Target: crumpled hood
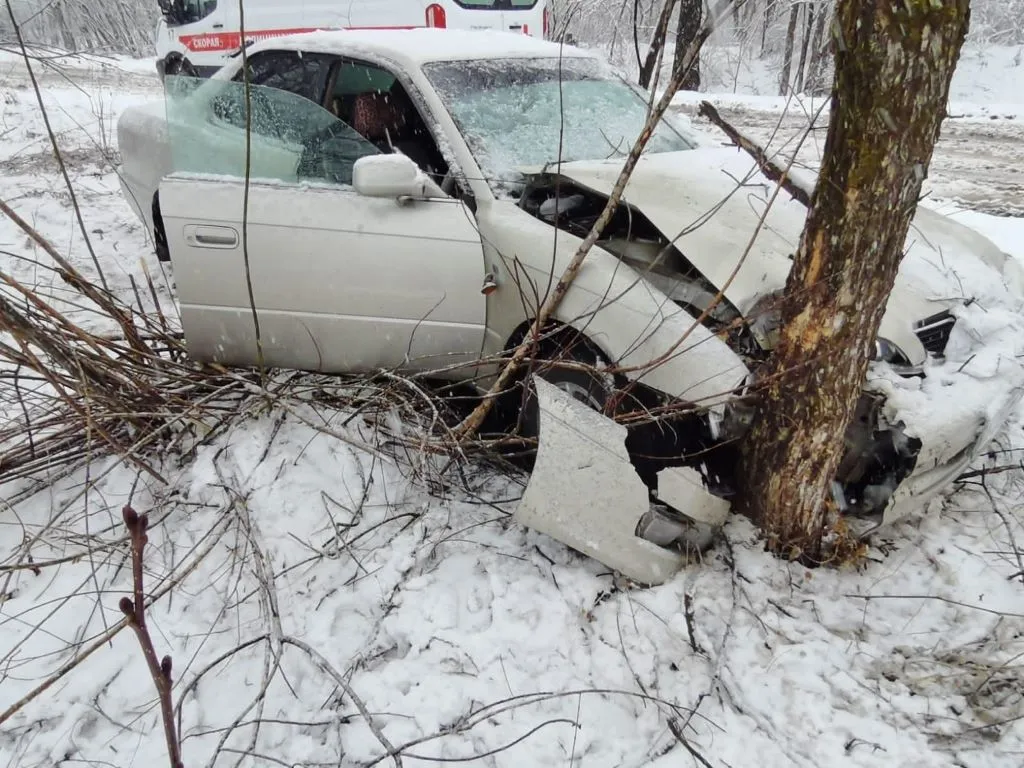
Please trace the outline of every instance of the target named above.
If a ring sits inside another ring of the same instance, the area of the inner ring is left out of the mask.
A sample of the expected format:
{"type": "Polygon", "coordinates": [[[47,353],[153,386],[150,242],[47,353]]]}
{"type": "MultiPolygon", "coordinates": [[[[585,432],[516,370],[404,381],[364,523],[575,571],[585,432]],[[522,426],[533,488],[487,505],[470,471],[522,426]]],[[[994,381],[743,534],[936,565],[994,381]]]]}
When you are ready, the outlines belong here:
{"type": "MultiPolygon", "coordinates": [[[[768,208],[776,185],[761,174],[748,156],[734,148],[705,148],[642,157],[624,192],[624,201],[641,211],[667,238],[673,239],[683,254],[720,290],[730,279],[763,214],[765,220],[748,255],[723,293],[743,313],[748,312],[757,300],[784,287],[791,265],[790,257],[797,250],[807,210],[783,191],[768,208]]],[[[923,362],[927,354],[914,332],[914,323],[958,303],[958,298],[950,293],[948,278],[935,265],[950,253],[942,244],[970,253],[1001,272],[1005,256],[985,237],[935,212],[920,209],[907,240],[908,254],[903,263],[881,324],[880,335],[898,345],[915,364],[923,362]]],[[[601,194],[609,195],[621,170],[621,159],[602,161],[580,161],[561,165],[560,175],[601,194]]]]}

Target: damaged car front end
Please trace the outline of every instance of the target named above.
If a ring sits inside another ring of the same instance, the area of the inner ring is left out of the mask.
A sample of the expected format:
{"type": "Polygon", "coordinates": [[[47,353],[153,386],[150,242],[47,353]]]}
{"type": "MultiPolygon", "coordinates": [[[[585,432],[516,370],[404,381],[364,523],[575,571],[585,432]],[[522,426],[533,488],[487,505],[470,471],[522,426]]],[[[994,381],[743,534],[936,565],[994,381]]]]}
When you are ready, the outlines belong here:
{"type": "MultiPolygon", "coordinates": [[[[755,408],[748,394],[755,391],[758,373],[776,342],[786,277],[802,230],[804,211],[790,201],[769,203],[770,183],[730,151],[700,149],[641,159],[620,206],[596,245],[634,271],[736,354],[747,368],[744,382],[721,408],[698,408],[686,414],[686,401],[648,390],[643,412],[681,412],[675,419],[650,419],[628,429],[625,442],[633,469],[649,487],[651,506],[638,519],[635,534],[677,550],[703,546],[708,540],[708,519],[687,514],[704,506],[691,494],[678,499],[682,506],[661,498],[666,472],[678,467],[699,471],[706,494],[727,500],[735,486],[735,449],[747,431],[755,408]]],[[[906,275],[900,275],[886,311],[863,392],[843,440],[844,452],[832,485],[837,508],[851,523],[851,530],[862,535],[918,510],[943,490],[980,454],[1021,398],[1021,387],[1011,388],[991,413],[951,413],[945,427],[916,425],[889,394],[902,387],[913,389],[932,376],[942,378],[946,348],[954,331],[959,309],[972,303],[970,299],[929,296],[906,275]]],[[[518,205],[523,212],[574,238],[583,238],[603,209],[618,171],[617,162],[578,162],[528,173],[518,205]]],[[[935,213],[921,211],[907,247],[919,261],[942,253],[928,242],[929,229],[935,230],[935,213]]],[[[1007,284],[1019,283],[1018,267],[996,257],[988,265],[1004,269],[1007,284]]],[[[618,476],[624,484],[631,468],[620,463],[618,476]]]]}

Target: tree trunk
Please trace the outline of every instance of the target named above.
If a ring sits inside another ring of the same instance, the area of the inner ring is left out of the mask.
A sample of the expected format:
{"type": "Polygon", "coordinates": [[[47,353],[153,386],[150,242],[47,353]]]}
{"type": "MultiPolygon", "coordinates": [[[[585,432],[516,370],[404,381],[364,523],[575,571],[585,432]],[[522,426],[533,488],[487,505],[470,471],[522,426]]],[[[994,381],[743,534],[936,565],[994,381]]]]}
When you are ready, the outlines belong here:
{"type": "Polygon", "coordinates": [[[799,60],[796,73],[796,77],[795,92],[800,93],[804,91],[806,78],[808,55],[813,30],[814,18],[814,5],[806,1],[803,5],[803,11],[805,18],[804,30],[802,36],[799,60]]]}
{"type": "MultiPolygon", "coordinates": [[[[679,0],[679,18],[675,46],[675,66],[677,69],[688,48],[696,39],[701,30],[702,20],[703,0],[679,0]]],[[[680,90],[699,91],[701,82],[699,59],[695,59],[681,85],[680,90]]],[[[733,3],[733,9],[738,8],[738,4],[733,3]]]]}
{"type": "MultiPolygon", "coordinates": [[[[667,36],[669,21],[677,0],[665,0],[658,22],[644,61],[640,65],[638,82],[642,88],[649,88],[652,82],[655,68],[660,58],[667,36]]],[[[634,16],[634,36],[637,36],[637,20],[634,16]]]]}
{"type": "Polygon", "coordinates": [[[763,24],[761,37],[760,56],[766,55],[767,41],[767,33],[772,21],[772,17],[776,1],[778,0],[765,0],[763,24]]]}
{"type": "Polygon", "coordinates": [[[790,82],[795,34],[799,10],[799,6],[794,3],[791,7],[786,36],[783,60],[783,66],[780,77],[779,93],[783,96],[787,95],[790,89],[790,82]]]}
{"type": "Polygon", "coordinates": [[[825,45],[824,32],[826,23],[831,17],[831,11],[828,1],[824,0],[818,9],[815,29],[811,45],[811,55],[808,79],[806,85],[806,90],[813,96],[821,95],[824,89],[823,74],[825,55],[825,45]]]}
{"type": "Polygon", "coordinates": [[[842,439],[863,386],[880,322],[901,261],[904,243],[944,116],[950,82],[968,26],[970,0],[910,0],[897,4],[865,0],[839,0],[833,30],[837,37],[830,121],[819,180],[786,288],[780,337],[764,375],[758,412],[744,446],[739,476],[743,485],[740,508],[764,527],[769,549],[782,555],[818,562],[834,509],[829,490],[843,450],[842,439]]]}

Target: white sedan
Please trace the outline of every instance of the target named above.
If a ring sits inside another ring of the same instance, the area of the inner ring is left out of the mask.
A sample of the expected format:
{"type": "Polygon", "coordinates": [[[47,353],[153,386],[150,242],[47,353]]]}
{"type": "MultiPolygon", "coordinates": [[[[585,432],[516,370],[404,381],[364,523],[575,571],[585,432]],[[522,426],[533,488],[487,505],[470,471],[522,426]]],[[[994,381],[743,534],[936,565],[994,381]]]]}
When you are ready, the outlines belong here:
{"type": "MultiPolygon", "coordinates": [[[[355,373],[389,367],[487,383],[494,365],[479,363],[515,346],[600,211],[645,120],[649,99],[589,52],[514,34],[419,30],[313,33],[267,41],[249,49],[250,89],[242,84],[240,56],[207,81],[169,78],[166,102],[129,109],[118,123],[124,193],[155,237],[159,256],[172,260],[184,331],[191,354],[198,360],[250,366],[258,359],[251,291],[267,365],[318,371],[355,373]]],[[[624,200],[556,313],[557,330],[541,348],[542,354],[610,368],[609,376],[557,366],[542,375],[561,389],[597,409],[616,401],[617,413],[683,403],[695,409],[672,430],[660,422],[632,428],[629,449],[657,459],[637,462],[654,494],[657,468],[696,452],[707,483],[721,493],[728,484],[728,466],[714,466],[703,449],[743,431],[739,410],[728,406],[773,344],[774,303],[783,288],[807,212],[782,195],[769,207],[773,186],[736,150],[668,117],[659,125],[625,192],[624,200]],[[722,288],[725,296],[696,330],[691,327],[722,288]],[[612,392],[632,381],[627,406],[612,392]]],[[[848,513],[889,520],[918,507],[952,480],[992,438],[1022,394],[1020,364],[1013,360],[1002,369],[1007,381],[978,398],[963,396],[942,419],[924,418],[912,403],[924,380],[959,384],[954,372],[983,341],[957,329],[972,300],[949,277],[951,263],[978,276],[1007,307],[1020,299],[1020,266],[974,232],[922,207],[907,243],[908,253],[884,318],[860,412],[847,435],[847,453],[836,479],[836,500],[848,513]],[[951,338],[958,344],[956,362],[944,361],[951,338]]]]}

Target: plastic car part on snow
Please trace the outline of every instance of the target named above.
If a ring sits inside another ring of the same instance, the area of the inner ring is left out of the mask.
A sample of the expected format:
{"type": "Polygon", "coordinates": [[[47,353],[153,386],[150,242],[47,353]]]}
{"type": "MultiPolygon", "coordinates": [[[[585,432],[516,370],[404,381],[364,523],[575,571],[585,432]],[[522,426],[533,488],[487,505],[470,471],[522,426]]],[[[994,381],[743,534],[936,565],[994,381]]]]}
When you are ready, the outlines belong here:
{"type": "Polygon", "coordinates": [[[626,428],[579,403],[553,385],[534,376],[540,414],[539,443],[532,475],[515,514],[515,519],[591,557],[636,582],[653,585],[668,581],[686,562],[686,551],[705,546],[729,514],[728,502],[705,491],[693,470],[666,469],[659,473],[659,487],[663,488],[665,499],[674,509],[651,503],[648,489],[632,466],[625,446],[626,428]],[[673,547],[663,546],[641,537],[640,533],[673,547]]]}

